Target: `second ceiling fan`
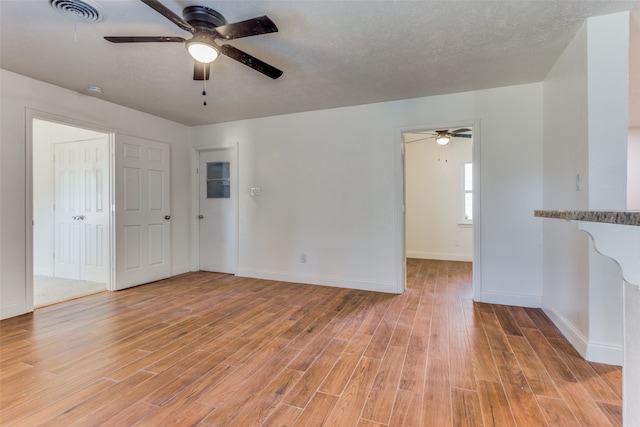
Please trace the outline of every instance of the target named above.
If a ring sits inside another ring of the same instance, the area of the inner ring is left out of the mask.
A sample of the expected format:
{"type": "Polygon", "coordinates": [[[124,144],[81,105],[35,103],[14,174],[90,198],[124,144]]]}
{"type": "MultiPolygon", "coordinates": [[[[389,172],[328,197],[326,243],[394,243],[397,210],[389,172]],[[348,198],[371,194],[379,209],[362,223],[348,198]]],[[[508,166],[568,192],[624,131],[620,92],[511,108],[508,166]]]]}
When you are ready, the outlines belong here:
{"type": "Polygon", "coordinates": [[[180,28],[191,33],[193,37],[189,39],[171,36],[109,36],[103,38],[113,43],[146,43],[150,42],[173,43],[184,43],[195,62],[193,79],[198,80],[208,80],[210,64],[220,54],[231,58],[273,79],[279,78],[284,72],[233,46],[226,44],[218,45],[217,40],[223,41],[276,32],[278,31],[276,25],[266,16],[262,16],[235,23],[228,24],[224,16],[212,9],[202,6],[188,6],[183,11],[183,18],[177,15],[157,0],[140,0],[168,19],[180,28]]]}
{"type": "Polygon", "coordinates": [[[430,135],[424,138],[408,141],[410,142],[416,142],[423,141],[429,139],[434,139],[437,144],[444,146],[448,144],[452,138],[472,138],[472,129],[468,128],[459,128],[461,129],[446,130],[448,129],[440,130],[436,130],[425,132],[413,132],[420,134],[426,134],[430,135]]]}

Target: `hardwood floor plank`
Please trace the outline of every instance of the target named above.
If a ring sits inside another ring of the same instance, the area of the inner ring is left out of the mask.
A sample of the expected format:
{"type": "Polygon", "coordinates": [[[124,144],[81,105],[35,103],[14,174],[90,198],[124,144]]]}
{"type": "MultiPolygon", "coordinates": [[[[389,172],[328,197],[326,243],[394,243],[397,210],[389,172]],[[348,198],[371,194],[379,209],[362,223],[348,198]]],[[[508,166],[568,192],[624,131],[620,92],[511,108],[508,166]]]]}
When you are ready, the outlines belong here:
{"type": "Polygon", "coordinates": [[[500,382],[500,377],[497,370],[496,365],[490,345],[483,328],[482,325],[475,325],[469,328],[469,335],[470,347],[472,350],[472,365],[474,374],[477,380],[481,380],[493,382],[500,382]]]}
{"type": "Polygon", "coordinates": [[[545,425],[545,420],[543,415],[520,367],[513,353],[505,352],[494,352],[494,356],[502,379],[502,383],[512,412],[517,424],[522,426],[533,425],[545,425]]]}
{"type": "Polygon", "coordinates": [[[94,396],[112,388],[114,386],[114,382],[106,380],[101,380],[83,388],[77,392],[66,396],[60,396],[50,404],[43,407],[38,407],[26,405],[20,405],[7,410],[3,407],[1,418],[3,423],[11,421],[18,425],[28,426],[43,423],[52,424],[51,419],[58,415],[67,411],[75,410],[77,406],[82,404],[94,396]]]}
{"type": "Polygon", "coordinates": [[[482,425],[483,420],[478,396],[477,392],[470,390],[456,388],[454,387],[451,392],[452,392],[453,424],[455,426],[463,426],[474,427],[482,425]]]}
{"type": "Polygon", "coordinates": [[[509,345],[504,332],[496,314],[495,313],[481,312],[482,324],[490,344],[493,351],[510,351],[509,345]]]}
{"type": "Polygon", "coordinates": [[[447,360],[428,358],[425,388],[425,392],[423,396],[423,412],[421,418],[424,426],[451,426],[453,421],[452,418],[452,390],[449,379],[449,365],[447,360]]]}
{"type": "Polygon", "coordinates": [[[293,426],[295,422],[302,412],[302,409],[294,407],[288,405],[280,404],[271,414],[265,421],[262,425],[264,427],[288,427],[293,426]]]}
{"type": "Polygon", "coordinates": [[[535,323],[528,314],[525,308],[521,307],[509,306],[510,311],[519,328],[526,328],[535,329],[536,325],[535,323]]]}
{"type": "Polygon", "coordinates": [[[580,426],[580,424],[573,414],[566,402],[564,400],[560,399],[551,398],[543,396],[538,396],[537,399],[540,407],[549,426],[565,426],[567,427],[580,426]]]}
{"type": "Polygon", "coordinates": [[[421,414],[422,394],[403,390],[398,390],[395,401],[391,418],[389,425],[396,426],[421,426],[421,414]]]}
{"type": "Polygon", "coordinates": [[[343,393],[339,398],[329,416],[323,425],[327,427],[333,427],[352,426],[356,425],[358,421],[376,374],[380,361],[381,360],[362,357],[357,366],[343,393]]]}
{"type": "Polygon", "coordinates": [[[478,381],[478,394],[484,422],[484,426],[488,427],[493,426],[497,427],[516,426],[515,420],[511,411],[509,403],[501,383],[485,381],[478,381]]]}
{"type": "Polygon", "coordinates": [[[284,369],[276,378],[257,394],[255,398],[248,404],[242,406],[241,411],[238,416],[229,423],[224,425],[231,425],[246,426],[261,425],[275,409],[280,403],[285,395],[290,392],[301,376],[301,372],[289,369],[284,369]]]}
{"type": "Polygon", "coordinates": [[[595,402],[580,382],[556,382],[563,399],[567,402],[569,407],[582,426],[609,426],[611,424],[599,405],[595,402]]]}
{"type": "Polygon", "coordinates": [[[295,426],[304,427],[320,427],[325,425],[325,421],[333,409],[339,397],[319,392],[314,395],[314,396],[295,423],[295,426]]]}
{"type": "Polygon", "coordinates": [[[470,346],[468,334],[460,332],[451,332],[449,335],[450,375],[451,387],[460,388],[471,390],[476,390],[477,385],[474,372],[473,359],[473,352],[470,346]]]}
{"type": "Polygon", "coordinates": [[[553,381],[545,369],[545,365],[538,357],[533,349],[525,338],[517,336],[510,336],[508,339],[517,360],[521,367],[529,385],[534,393],[539,396],[545,396],[555,398],[560,398],[560,395],[555,386],[553,381]]]}
{"type": "Polygon", "coordinates": [[[598,374],[609,386],[616,394],[620,398],[622,398],[622,368],[618,366],[615,366],[592,362],[589,363],[598,374]]]}
{"type": "Polygon", "coordinates": [[[332,340],[312,364],[285,398],[284,403],[288,405],[303,408],[307,405],[320,386],[347,346],[347,342],[340,340],[332,340]]]}
{"type": "Polygon", "coordinates": [[[512,315],[511,311],[508,306],[500,305],[494,305],[494,311],[499,322],[503,330],[506,335],[519,336],[523,335],[515,319],[512,315]]]}
{"type": "Polygon", "coordinates": [[[559,382],[575,382],[576,380],[575,376],[554,349],[552,345],[542,333],[541,331],[527,328],[523,330],[525,337],[540,359],[545,361],[545,366],[547,371],[556,384],[559,382]]]}
{"type": "Polygon", "coordinates": [[[402,374],[400,380],[399,389],[422,394],[424,389],[425,374],[427,357],[428,338],[424,332],[417,332],[411,334],[403,366],[402,374]]]}
{"type": "Polygon", "coordinates": [[[528,315],[536,325],[536,329],[538,329],[544,337],[549,338],[564,338],[560,332],[551,321],[544,313],[541,309],[533,308],[524,308],[524,309],[528,315]]]}
{"type": "Polygon", "coordinates": [[[351,341],[331,370],[322,384],[319,390],[328,394],[340,395],[348,382],[360,359],[371,339],[371,335],[358,335],[351,341]]]}
{"type": "Polygon", "coordinates": [[[618,427],[623,425],[623,410],[621,405],[616,405],[598,402],[597,401],[598,406],[608,419],[612,425],[618,427]]]}
{"type": "Polygon", "coordinates": [[[383,359],[374,381],[363,410],[362,418],[375,421],[383,424],[387,424],[391,414],[394,400],[390,397],[395,396],[398,386],[406,351],[406,347],[391,346],[388,350],[383,359]]]}
{"type": "Polygon", "coordinates": [[[373,421],[364,419],[360,419],[357,425],[357,427],[386,427],[386,424],[383,424],[377,423],[373,421]]]}
{"type": "Polygon", "coordinates": [[[224,401],[226,410],[234,410],[239,406],[246,402],[249,397],[268,382],[267,380],[284,369],[299,352],[295,349],[285,348],[287,340],[274,340],[271,346],[265,347],[264,351],[230,374],[212,389],[204,393],[198,398],[198,402],[213,407],[219,407],[224,401]]]}
{"type": "MultiPolygon", "coordinates": [[[[64,410],[58,411],[55,417],[47,420],[47,425],[54,425],[65,426],[82,419],[94,420],[92,419],[94,412],[110,404],[116,399],[122,398],[123,394],[127,393],[136,388],[144,387],[146,382],[153,378],[154,375],[146,372],[139,372],[122,382],[118,383],[111,382],[110,386],[98,391],[86,394],[88,398],[84,399],[70,398],[64,399],[64,403],[59,407],[64,410]]],[[[42,420],[41,414],[34,414],[35,418],[42,420]]],[[[113,405],[111,409],[118,410],[122,408],[113,405]]],[[[32,425],[29,420],[21,420],[26,421],[26,425],[32,425]]]]}

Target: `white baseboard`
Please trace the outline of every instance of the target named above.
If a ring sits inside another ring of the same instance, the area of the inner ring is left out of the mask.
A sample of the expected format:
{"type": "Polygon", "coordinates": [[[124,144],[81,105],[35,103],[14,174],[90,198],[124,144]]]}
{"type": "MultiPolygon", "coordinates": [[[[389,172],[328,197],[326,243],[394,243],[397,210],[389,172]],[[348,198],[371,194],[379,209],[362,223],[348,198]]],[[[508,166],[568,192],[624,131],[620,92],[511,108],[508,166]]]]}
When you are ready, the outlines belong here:
{"type": "Polygon", "coordinates": [[[452,261],[473,262],[473,254],[447,253],[423,252],[417,251],[413,251],[407,250],[406,255],[407,258],[439,260],[452,261]]]}
{"type": "Polygon", "coordinates": [[[352,289],[380,292],[398,294],[404,292],[404,284],[399,284],[391,282],[378,282],[369,280],[334,276],[304,274],[288,272],[257,269],[240,269],[236,272],[236,276],[270,280],[326,286],[338,287],[352,289]]]}
{"type": "Polygon", "coordinates": [[[542,308],[545,313],[578,352],[583,357],[588,361],[612,365],[622,366],[623,362],[623,347],[604,343],[591,342],[570,322],[550,304],[547,300],[543,299],[542,304],[542,308]]]}
{"type": "Polygon", "coordinates": [[[524,295],[480,291],[480,299],[476,301],[481,302],[495,304],[516,306],[532,308],[539,308],[541,305],[541,298],[537,296],[532,296],[524,295]]]}
{"type": "Polygon", "coordinates": [[[587,347],[586,360],[593,362],[601,363],[610,365],[623,366],[623,347],[619,345],[615,345],[604,343],[589,342],[587,347]]]}

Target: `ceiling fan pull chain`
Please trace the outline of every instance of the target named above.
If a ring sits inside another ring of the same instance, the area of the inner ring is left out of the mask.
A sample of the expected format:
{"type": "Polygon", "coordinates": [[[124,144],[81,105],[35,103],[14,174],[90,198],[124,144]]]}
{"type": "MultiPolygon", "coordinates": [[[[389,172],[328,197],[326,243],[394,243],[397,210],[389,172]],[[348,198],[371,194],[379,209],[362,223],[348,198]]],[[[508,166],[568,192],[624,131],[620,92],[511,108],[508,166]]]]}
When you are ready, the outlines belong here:
{"type": "MultiPolygon", "coordinates": [[[[202,95],[205,96],[206,96],[206,64],[202,64],[205,66],[205,75],[203,79],[203,90],[202,95]]],[[[207,105],[206,101],[206,97],[202,105],[206,106],[207,105]]]]}

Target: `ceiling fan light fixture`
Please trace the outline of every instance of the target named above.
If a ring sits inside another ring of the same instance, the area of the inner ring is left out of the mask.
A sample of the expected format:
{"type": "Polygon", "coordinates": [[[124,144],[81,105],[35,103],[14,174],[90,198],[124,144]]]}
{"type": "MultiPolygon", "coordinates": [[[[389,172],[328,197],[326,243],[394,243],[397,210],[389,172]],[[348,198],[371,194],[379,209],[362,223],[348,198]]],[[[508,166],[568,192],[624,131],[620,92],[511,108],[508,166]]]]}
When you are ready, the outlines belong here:
{"type": "Polygon", "coordinates": [[[437,137],[435,139],[436,143],[442,146],[447,145],[450,141],[450,137],[444,133],[439,133],[437,137]]]}
{"type": "Polygon", "coordinates": [[[189,53],[193,58],[195,60],[202,63],[211,63],[217,58],[219,54],[218,50],[214,44],[207,40],[200,38],[194,38],[186,42],[186,46],[189,53]]]}

